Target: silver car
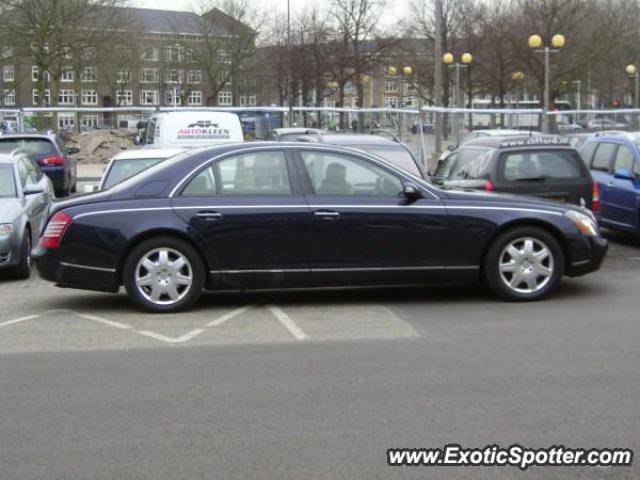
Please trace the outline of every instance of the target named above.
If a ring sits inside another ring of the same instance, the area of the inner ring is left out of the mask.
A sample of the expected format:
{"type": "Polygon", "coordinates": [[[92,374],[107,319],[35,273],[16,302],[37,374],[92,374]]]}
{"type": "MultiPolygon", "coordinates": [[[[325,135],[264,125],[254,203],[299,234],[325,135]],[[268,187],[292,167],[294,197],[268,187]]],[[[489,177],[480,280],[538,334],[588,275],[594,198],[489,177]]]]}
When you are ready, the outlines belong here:
{"type": "Polygon", "coordinates": [[[53,187],[49,178],[44,175],[36,163],[23,152],[16,151],[9,154],[0,155],[0,269],[8,269],[14,278],[25,279],[30,277],[32,264],[31,255],[31,249],[38,238],[54,195],[53,187]]]}

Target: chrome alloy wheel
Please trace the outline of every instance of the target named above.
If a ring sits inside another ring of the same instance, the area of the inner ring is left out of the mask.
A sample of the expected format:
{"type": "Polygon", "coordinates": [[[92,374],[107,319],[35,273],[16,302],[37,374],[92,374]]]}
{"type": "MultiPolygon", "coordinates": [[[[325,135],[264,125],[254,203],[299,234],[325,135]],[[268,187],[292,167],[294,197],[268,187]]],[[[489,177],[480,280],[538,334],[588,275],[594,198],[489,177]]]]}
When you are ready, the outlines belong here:
{"type": "Polygon", "coordinates": [[[150,251],[142,256],[135,269],[135,284],[142,296],[152,303],[160,305],[171,305],[176,303],[186,296],[191,288],[193,281],[193,271],[191,265],[186,257],[178,251],[168,248],[158,248],[150,251]]]}
{"type": "Polygon", "coordinates": [[[550,249],[543,241],[530,237],[522,237],[509,242],[502,251],[499,258],[499,268],[500,276],[505,285],[513,291],[523,294],[532,294],[544,288],[551,280],[554,270],[554,260],[550,249]]]}

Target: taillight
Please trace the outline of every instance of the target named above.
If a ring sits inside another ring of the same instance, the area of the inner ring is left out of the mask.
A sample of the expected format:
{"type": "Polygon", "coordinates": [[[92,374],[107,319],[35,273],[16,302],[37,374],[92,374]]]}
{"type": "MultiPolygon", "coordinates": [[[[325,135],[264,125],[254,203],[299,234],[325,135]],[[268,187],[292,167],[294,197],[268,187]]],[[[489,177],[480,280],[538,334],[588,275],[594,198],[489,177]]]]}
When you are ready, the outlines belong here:
{"type": "Polygon", "coordinates": [[[600,210],[600,197],[598,185],[594,180],[592,190],[592,199],[591,208],[592,212],[599,212],[600,210]]]}
{"type": "Polygon", "coordinates": [[[42,159],[37,162],[41,165],[52,166],[59,166],[64,164],[64,157],[62,156],[50,156],[42,159]]]}
{"type": "Polygon", "coordinates": [[[492,192],[494,191],[494,187],[492,183],[490,181],[486,181],[483,185],[483,189],[488,192],[492,192]]]}
{"type": "Polygon", "coordinates": [[[40,241],[40,247],[48,249],[54,249],[59,247],[62,238],[67,228],[72,222],[72,218],[64,212],[60,211],[53,215],[53,216],[49,221],[40,241]]]}

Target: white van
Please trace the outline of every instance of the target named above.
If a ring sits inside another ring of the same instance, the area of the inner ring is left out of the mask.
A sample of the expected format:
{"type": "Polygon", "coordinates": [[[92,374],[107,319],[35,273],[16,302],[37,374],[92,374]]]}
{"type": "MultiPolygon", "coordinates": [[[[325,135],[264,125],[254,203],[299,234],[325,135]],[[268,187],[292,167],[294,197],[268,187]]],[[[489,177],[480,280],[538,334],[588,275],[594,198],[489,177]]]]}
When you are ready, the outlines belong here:
{"type": "Polygon", "coordinates": [[[148,122],[145,135],[141,142],[146,145],[163,148],[180,148],[199,147],[219,144],[234,143],[240,143],[244,141],[241,124],[238,116],[234,113],[222,112],[194,111],[177,111],[175,112],[162,112],[151,115],[148,122]]]}

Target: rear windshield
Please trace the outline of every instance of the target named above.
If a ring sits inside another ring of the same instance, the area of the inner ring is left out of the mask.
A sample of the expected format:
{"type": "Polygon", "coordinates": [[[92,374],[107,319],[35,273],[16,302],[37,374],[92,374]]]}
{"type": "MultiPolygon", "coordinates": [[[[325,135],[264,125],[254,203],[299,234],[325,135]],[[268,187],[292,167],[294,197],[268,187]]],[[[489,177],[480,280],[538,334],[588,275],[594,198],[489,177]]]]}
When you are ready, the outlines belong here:
{"type": "Polygon", "coordinates": [[[102,188],[106,189],[118,183],[137,174],[142,171],[166,159],[164,158],[154,158],[152,159],[123,159],[115,160],[108,172],[107,176],[104,181],[102,188]]]}
{"type": "Polygon", "coordinates": [[[490,176],[490,165],[494,150],[485,148],[465,148],[453,153],[450,157],[455,156],[451,161],[451,165],[441,167],[437,170],[447,171],[445,175],[437,175],[447,177],[452,180],[481,179],[488,179],[490,176]]]}
{"type": "Polygon", "coordinates": [[[17,149],[25,150],[30,157],[37,161],[49,156],[58,155],[54,145],[51,141],[45,139],[33,138],[0,138],[0,153],[9,153],[17,149]]]}
{"type": "Polygon", "coordinates": [[[357,148],[376,155],[412,174],[421,178],[421,173],[413,157],[408,151],[401,147],[364,146],[358,146],[357,148]]]}
{"type": "Polygon", "coordinates": [[[573,150],[565,149],[563,150],[556,150],[509,152],[501,154],[502,175],[505,180],[512,181],[578,178],[582,177],[584,169],[581,158],[577,152],[573,150]]]}
{"type": "Polygon", "coordinates": [[[0,197],[16,197],[16,190],[14,174],[12,166],[8,164],[0,164],[0,197]]]}

